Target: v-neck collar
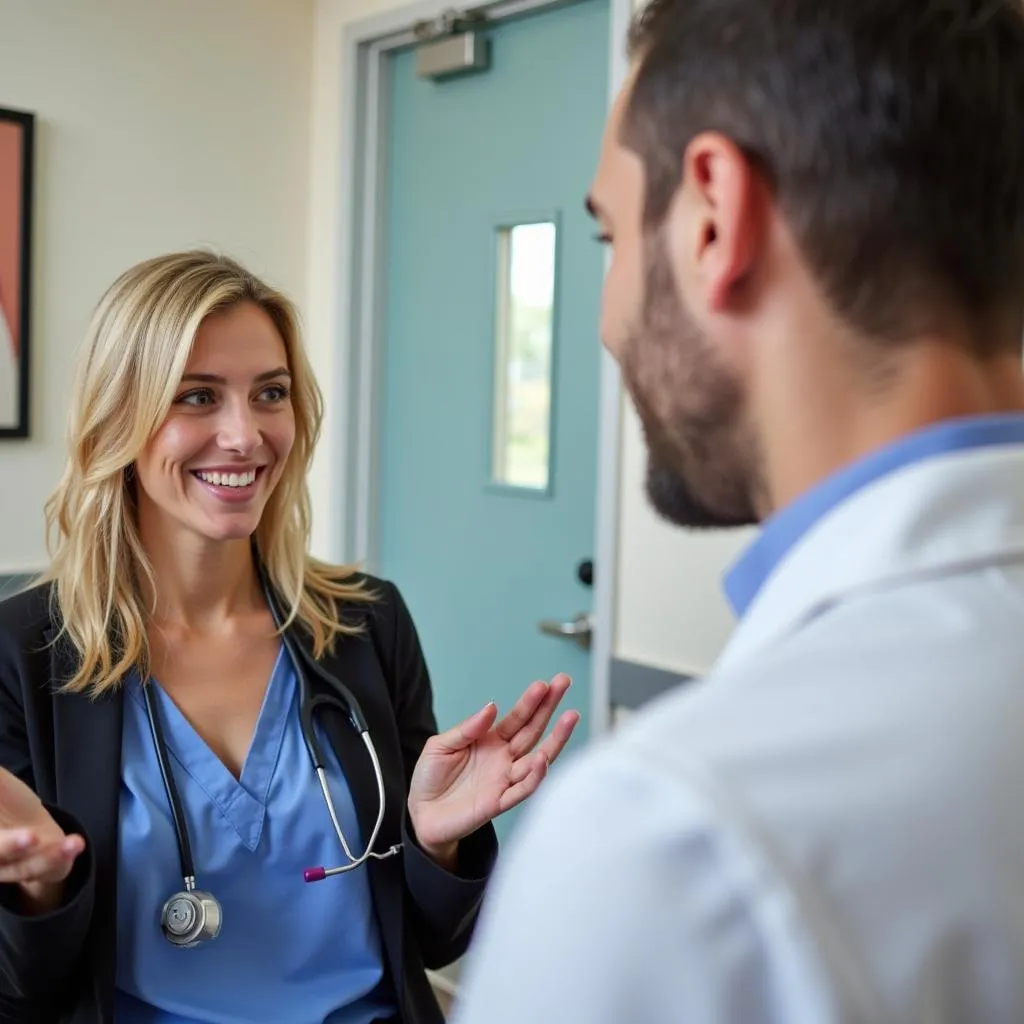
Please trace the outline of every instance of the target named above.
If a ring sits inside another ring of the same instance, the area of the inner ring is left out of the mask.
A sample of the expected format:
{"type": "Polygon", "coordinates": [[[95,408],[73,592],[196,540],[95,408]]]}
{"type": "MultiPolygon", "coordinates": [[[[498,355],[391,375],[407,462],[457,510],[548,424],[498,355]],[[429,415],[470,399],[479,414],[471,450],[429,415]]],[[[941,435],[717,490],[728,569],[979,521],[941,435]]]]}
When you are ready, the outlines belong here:
{"type": "MultiPolygon", "coordinates": [[[[252,852],[258,847],[266,817],[268,795],[280,754],[292,704],[296,690],[294,669],[281,646],[265,693],[251,742],[238,780],[197,732],[156,680],[152,680],[167,747],[171,755],[202,789],[235,831],[243,844],[252,852]]],[[[141,702],[143,698],[137,683],[132,688],[133,695],[141,702]]]]}

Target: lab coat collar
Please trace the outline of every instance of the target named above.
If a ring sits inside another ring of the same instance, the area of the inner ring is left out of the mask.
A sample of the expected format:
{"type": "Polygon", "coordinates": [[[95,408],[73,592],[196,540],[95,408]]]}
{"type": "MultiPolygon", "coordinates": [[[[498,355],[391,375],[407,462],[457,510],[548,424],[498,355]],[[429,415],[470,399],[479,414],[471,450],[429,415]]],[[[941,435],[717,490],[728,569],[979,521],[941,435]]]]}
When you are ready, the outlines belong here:
{"type": "Polygon", "coordinates": [[[1024,561],[1024,444],[953,452],[913,464],[863,488],[818,521],[791,550],[769,578],[734,633],[717,664],[718,671],[731,666],[795,630],[831,606],[862,592],[891,587],[909,579],[948,574],[970,567],[1006,561],[1024,561]]]}

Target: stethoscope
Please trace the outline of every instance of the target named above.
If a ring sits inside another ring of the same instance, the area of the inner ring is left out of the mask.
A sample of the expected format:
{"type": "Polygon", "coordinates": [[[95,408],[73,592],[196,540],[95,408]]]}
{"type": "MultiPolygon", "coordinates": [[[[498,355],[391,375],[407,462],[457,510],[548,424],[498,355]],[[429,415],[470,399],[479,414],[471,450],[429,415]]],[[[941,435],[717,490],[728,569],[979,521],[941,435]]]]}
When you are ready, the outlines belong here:
{"type": "MultiPolygon", "coordinates": [[[[283,627],[283,619],[263,567],[257,560],[259,577],[272,617],[295,671],[300,693],[300,726],[309,757],[317,776],[332,823],[348,863],[330,869],[322,866],[306,868],[303,873],[305,882],[313,882],[358,868],[371,858],[385,860],[401,851],[401,844],[392,845],[385,853],[372,852],[384,819],[385,803],[384,785],[379,759],[358,701],[343,683],[324,669],[301,644],[296,645],[283,627]],[[378,791],[379,809],[375,824],[365,850],[358,858],[353,856],[340,823],[329,791],[323,757],[314,726],[316,710],[326,705],[341,710],[362,739],[372,762],[378,791]],[[312,695],[303,664],[335,692],[312,695]]],[[[184,888],[166,900],[161,913],[161,930],[170,943],[181,948],[192,948],[217,937],[221,930],[223,915],[220,903],[211,893],[197,888],[188,830],[178,791],[172,773],[152,685],[143,685],[145,703],[163,783],[170,807],[176,836],[184,888]]]]}

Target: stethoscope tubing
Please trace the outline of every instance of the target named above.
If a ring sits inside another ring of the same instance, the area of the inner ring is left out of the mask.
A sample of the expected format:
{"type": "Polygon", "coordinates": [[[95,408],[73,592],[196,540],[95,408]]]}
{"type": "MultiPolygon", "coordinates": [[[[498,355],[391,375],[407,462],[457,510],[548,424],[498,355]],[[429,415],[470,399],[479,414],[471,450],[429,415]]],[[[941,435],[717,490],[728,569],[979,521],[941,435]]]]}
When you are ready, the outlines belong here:
{"type": "MultiPolygon", "coordinates": [[[[398,852],[400,845],[392,846],[384,854],[373,851],[383,823],[385,811],[385,791],[381,765],[359,702],[345,684],[326,670],[308,651],[291,636],[264,568],[257,558],[257,571],[267,604],[286,653],[292,663],[298,681],[300,727],[309,758],[316,774],[331,821],[349,863],[333,868],[315,867],[304,870],[304,880],[310,882],[355,869],[372,858],[383,859],[398,852]],[[379,799],[378,814],[364,852],[356,858],[348,845],[329,790],[324,759],[315,728],[316,709],[327,705],[342,711],[362,740],[372,763],[379,799]],[[309,684],[309,671],[330,688],[330,693],[314,695],[309,684]]],[[[195,870],[187,822],[172,771],[153,687],[147,683],[143,688],[147,713],[163,784],[168,798],[178,847],[181,872],[187,892],[195,889],[195,870]]]]}

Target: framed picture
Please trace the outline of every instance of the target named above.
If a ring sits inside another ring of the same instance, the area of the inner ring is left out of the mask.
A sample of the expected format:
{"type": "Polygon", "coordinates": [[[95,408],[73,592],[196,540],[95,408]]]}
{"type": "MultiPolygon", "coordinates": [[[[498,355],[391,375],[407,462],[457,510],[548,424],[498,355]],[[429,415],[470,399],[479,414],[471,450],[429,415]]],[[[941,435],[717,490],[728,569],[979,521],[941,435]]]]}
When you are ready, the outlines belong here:
{"type": "Polygon", "coordinates": [[[29,407],[30,385],[29,365],[30,289],[34,123],[34,114],[0,108],[0,438],[23,438],[29,436],[29,407]]]}

